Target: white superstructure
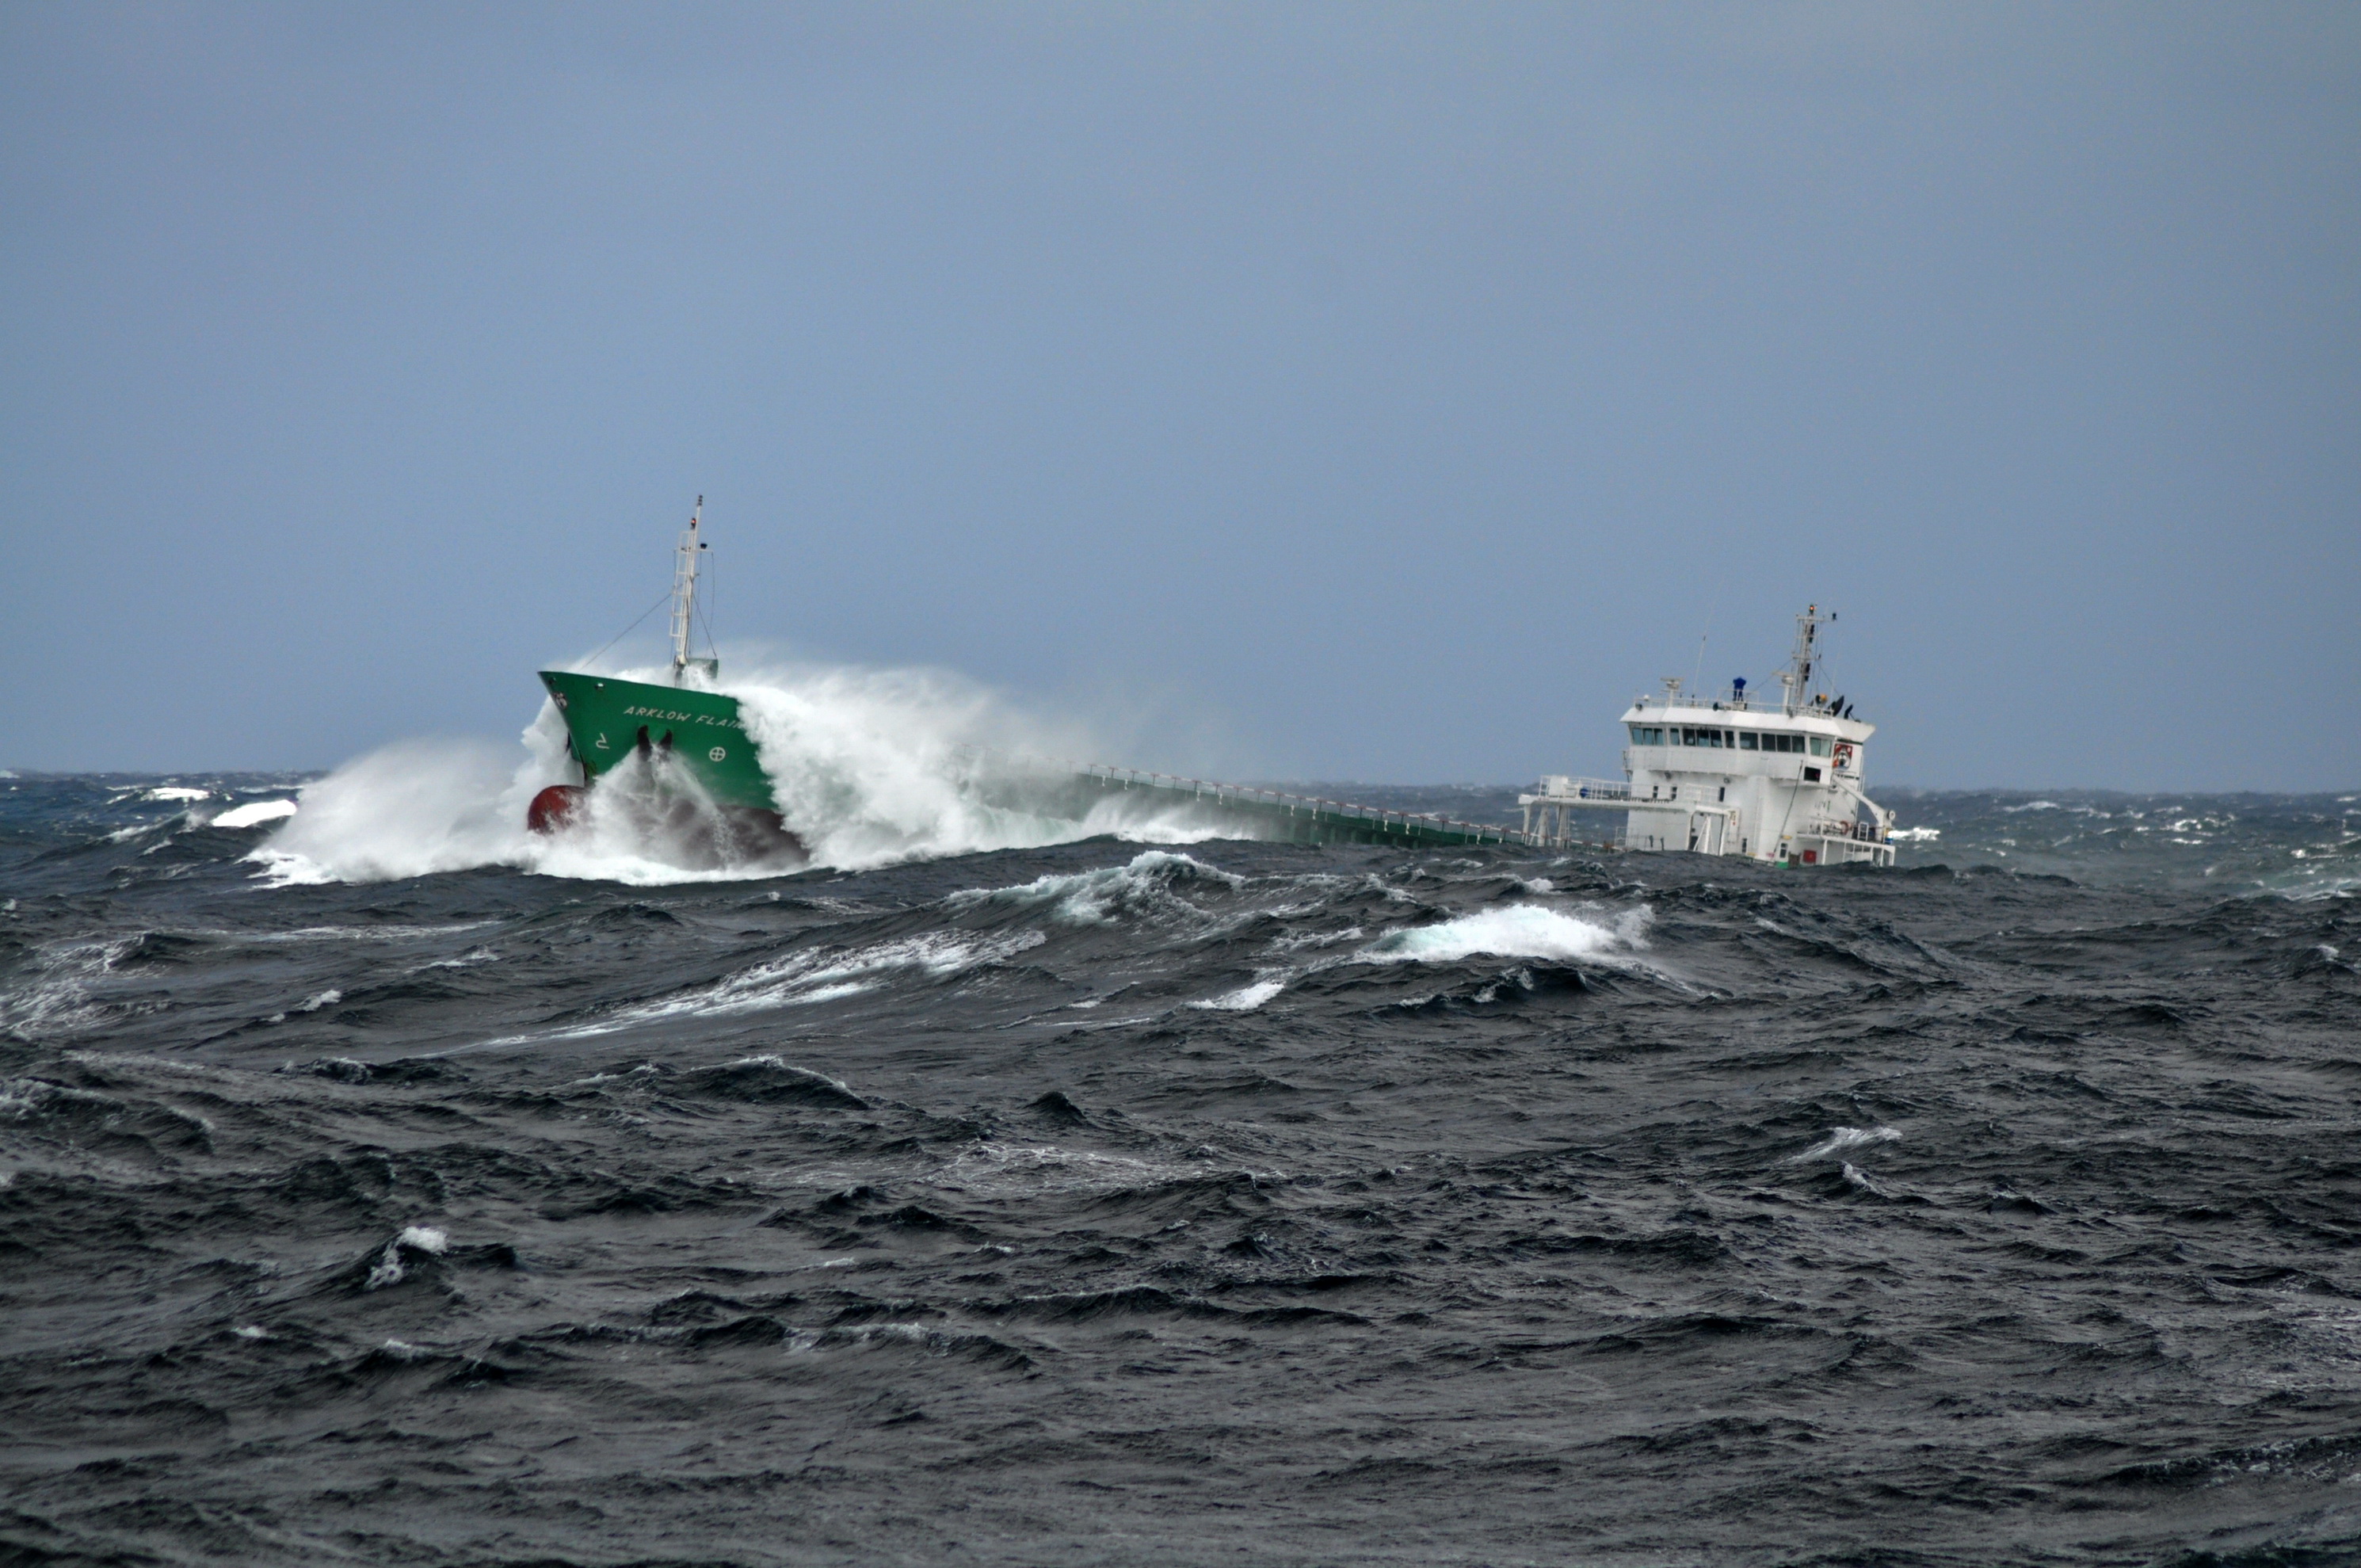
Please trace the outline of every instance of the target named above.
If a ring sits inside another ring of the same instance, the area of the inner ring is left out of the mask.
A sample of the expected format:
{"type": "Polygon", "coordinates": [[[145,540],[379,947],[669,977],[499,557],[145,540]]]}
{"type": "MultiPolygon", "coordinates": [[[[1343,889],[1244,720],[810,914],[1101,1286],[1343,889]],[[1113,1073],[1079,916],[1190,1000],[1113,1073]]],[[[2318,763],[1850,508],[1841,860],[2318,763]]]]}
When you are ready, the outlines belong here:
{"type": "Polygon", "coordinates": [[[1579,825],[1586,810],[1622,813],[1621,847],[1634,850],[1684,850],[1790,864],[1893,863],[1892,816],[1864,794],[1866,744],[1876,727],[1851,717],[1850,703],[1813,690],[1819,628],[1833,620],[1810,608],[1801,616],[1791,662],[1779,674],[1780,696],[1766,703],[1752,695],[1741,678],[1718,697],[1683,693],[1678,679],[1668,679],[1662,696],[1642,696],[1621,716],[1627,736],[1624,781],[1545,776],[1535,793],[1520,796],[1526,833],[1545,843],[1588,842],[1579,825]]]}

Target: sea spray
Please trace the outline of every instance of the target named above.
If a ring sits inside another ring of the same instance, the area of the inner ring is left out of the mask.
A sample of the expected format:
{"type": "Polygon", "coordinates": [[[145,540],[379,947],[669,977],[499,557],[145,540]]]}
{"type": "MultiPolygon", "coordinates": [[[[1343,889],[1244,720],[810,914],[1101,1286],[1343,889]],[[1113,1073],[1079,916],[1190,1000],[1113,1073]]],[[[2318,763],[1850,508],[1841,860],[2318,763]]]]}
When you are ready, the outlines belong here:
{"type": "MultiPolygon", "coordinates": [[[[982,850],[1038,847],[1105,833],[1151,843],[1198,842],[1224,829],[1178,810],[1147,813],[1122,800],[1103,803],[1082,819],[984,799],[965,785],[981,754],[1082,755],[1093,749],[1079,729],[1022,711],[986,688],[941,671],[788,665],[740,674],[718,688],[738,701],[785,822],[818,866],[841,871],[982,850]]],[[[543,837],[525,828],[526,806],[542,787],[576,779],[561,716],[546,700],[522,737],[523,754],[485,741],[401,740],[347,763],[302,790],[300,810],[248,856],[278,884],[380,881],[490,866],[641,886],[772,876],[796,867],[737,836],[684,769],[657,779],[661,760],[627,758],[602,780],[566,831],[543,837]]],[[[668,671],[633,669],[601,672],[621,679],[665,681],[668,671]]]]}
{"type": "Polygon", "coordinates": [[[812,668],[776,671],[723,684],[721,690],[739,700],[749,736],[754,740],[783,818],[806,842],[817,863],[847,870],[918,857],[1043,845],[1082,836],[1079,824],[988,805],[961,786],[976,748],[1026,749],[1038,729],[981,687],[929,671],[812,668]]]}
{"type": "Polygon", "coordinates": [[[249,855],[278,883],[384,881],[495,864],[529,865],[531,849],[522,818],[531,791],[520,783],[540,769],[537,759],[520,766],[512,750],[484,741],[411,739],[384,747],[343,765],[301,790],[298,811],[249,855]]]}

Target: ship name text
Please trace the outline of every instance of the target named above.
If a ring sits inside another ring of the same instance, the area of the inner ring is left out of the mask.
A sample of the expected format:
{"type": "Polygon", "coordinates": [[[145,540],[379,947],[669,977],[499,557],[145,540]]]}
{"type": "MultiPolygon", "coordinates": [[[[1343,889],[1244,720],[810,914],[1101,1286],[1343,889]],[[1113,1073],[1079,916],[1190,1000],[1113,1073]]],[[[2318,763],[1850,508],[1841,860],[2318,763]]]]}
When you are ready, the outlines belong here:
{"type": "Polygon", "coordinates": [[[634,706],[623,708],[622,712],[628,716],[675,723],[692,723],[741,729],[745,728],[741,719],[634,706]]]}

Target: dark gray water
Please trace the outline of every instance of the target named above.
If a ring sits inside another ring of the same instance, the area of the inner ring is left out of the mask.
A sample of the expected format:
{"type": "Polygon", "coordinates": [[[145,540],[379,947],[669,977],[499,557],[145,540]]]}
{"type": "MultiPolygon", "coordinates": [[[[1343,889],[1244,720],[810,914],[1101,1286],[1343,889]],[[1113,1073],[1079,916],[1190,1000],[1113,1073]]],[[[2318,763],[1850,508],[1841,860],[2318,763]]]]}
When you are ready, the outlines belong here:
{"type": "MultiPolygon", "coordinates": [[[[1939,828],[1894,872],[1781,872],[1692,858],[1086,842],[756,882],[632,887],[487,867],[390,882],[275,887],[244,859],[270,830],[206,826],[225,805],[285,794],[283,779],[196,779],[205,802],[147,799],[142,779],[0,783],[0,1563],[2322,1563],[2361,1560],[2361,810],[2351,798],[1893,795],[1906,824],[1939,828]]],[[[1482,790],[1387,800],[1477,816],[1482,790]]]]}

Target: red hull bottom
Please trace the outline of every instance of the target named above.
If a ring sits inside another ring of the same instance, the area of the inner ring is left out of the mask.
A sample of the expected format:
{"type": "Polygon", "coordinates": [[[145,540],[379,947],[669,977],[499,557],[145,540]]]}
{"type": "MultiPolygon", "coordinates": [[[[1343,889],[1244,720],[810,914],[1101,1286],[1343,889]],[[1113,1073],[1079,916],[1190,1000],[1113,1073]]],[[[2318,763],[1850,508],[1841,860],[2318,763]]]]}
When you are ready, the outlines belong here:
{"type": "MultiPolygon", "coordinates": [[[[687,800],[632,801],[633,813],[651,838],[660,838],[684,859],[699,866],[777,862],[783,870],[797,869],[809,862],[808,849],[776,812],[750,807],[697,807],[687,800]]],[[[529,805],[525,825],[534,833],[550,837],[579,823],[586,811],[589,788],[578,785],[554,784],[541,789],[529,805]]]]}
{"type": "Polygon", "coordinates": [[[555,833],[568,824],[578,808],[580,797],[588,792],[582,786],[554,784],[542,789],[533,799],[528,807],[526,821],[530,831],[544,835],[555,833]]]}

